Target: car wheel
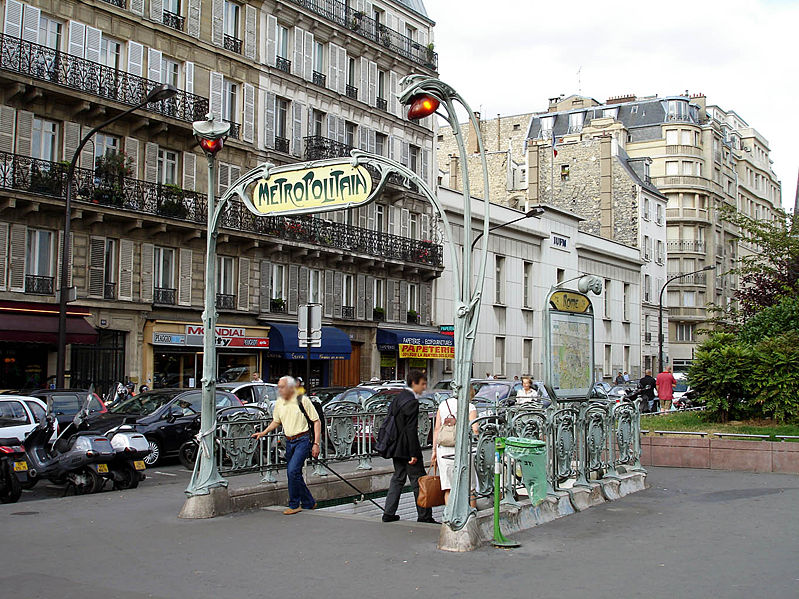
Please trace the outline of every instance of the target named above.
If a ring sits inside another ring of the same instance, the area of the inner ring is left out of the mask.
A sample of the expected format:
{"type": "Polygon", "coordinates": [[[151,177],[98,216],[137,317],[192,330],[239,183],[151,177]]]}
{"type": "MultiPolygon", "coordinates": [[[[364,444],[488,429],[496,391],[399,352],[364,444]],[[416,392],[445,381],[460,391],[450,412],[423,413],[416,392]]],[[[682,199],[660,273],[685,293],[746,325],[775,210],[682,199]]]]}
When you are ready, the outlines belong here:
{"type": "Polygon", "coordinates": [[[181,463],[186,469],[190,470],[194,469],[197,453],[198,445],[193,441],[187,441],[180,447],[179,454],[179,459],[181,463]]]}
{"type": "Polygon", "coordinates": [[[120,476],[120,480],[115,480],[113,486],[115,490],[122,490],[135,489],[139,483],[139,476],[137,471],[130,465],[124,465],[117,471],[120,476]]]}
{"type": "Polygon", "coordinates": [[[0,502],[4,504],[17,502],[21,496],[22,488],[18,479],[11,469],[10,463],[7,466],[7,472],[2,473],[6,478],[6,483],[0,493],[0,502]]]}
{"type": "Polygon", "coordinates": [[[148,438],[150,453],[143,459],[147,466],[153,466],[157,464],[161,458],[161,452],[159,443],[154,439],[148,438]]]}

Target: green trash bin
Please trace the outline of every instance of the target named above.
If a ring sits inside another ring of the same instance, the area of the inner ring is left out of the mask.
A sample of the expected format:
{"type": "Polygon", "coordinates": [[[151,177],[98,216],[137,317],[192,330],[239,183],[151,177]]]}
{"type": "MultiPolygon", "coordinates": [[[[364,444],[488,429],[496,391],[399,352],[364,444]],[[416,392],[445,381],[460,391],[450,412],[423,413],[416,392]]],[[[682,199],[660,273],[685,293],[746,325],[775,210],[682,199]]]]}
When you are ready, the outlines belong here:
{"type": "Polygon", "coordinates": [[[521,467],[522,482],[527,490],[532,505],[538,505],[547,495],[547,455],[545,442],[534,439],[515,437],[506,437],[505,442],[507,454],[515,460],[521,467]]]}

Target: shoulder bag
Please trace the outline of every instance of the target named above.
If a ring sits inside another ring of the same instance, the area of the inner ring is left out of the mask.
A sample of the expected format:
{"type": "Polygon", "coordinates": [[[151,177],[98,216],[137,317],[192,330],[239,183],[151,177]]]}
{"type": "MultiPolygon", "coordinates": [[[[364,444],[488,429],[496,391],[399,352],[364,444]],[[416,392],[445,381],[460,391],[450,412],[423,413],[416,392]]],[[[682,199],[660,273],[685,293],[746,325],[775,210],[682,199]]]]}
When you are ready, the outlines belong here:
{"type": "Polygon", "coordinates": [[[419,477],[418,481],[419,491],[417,501],[417,505],[423,508],[433,508],[444,504],[444,494],[441,488],[440,476],[436,474],[436,464],[434,463],[431,468],[430,474],[419,477]]]}
{"type": "Polygon", "coordinates": [[[449,414],[444,420],[438,435],[438,445],[445,447],[455,447],[456,432],[456,419],[452,413],[448,400],[444,400],[449,414]]]}

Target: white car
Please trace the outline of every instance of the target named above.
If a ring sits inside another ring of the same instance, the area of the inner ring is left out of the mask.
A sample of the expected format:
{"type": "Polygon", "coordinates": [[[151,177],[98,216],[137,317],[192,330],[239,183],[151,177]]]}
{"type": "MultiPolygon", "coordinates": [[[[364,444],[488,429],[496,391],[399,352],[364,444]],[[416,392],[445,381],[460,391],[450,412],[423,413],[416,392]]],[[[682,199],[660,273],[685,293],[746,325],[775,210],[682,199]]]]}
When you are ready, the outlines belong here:
{"type": "Polygon", "coordinates": [[[46,415],[46,404],[37,398],[13,395],[2,395],[0,399],[0,437],[7,438],[16,437],[21,443],[46,415]]]}

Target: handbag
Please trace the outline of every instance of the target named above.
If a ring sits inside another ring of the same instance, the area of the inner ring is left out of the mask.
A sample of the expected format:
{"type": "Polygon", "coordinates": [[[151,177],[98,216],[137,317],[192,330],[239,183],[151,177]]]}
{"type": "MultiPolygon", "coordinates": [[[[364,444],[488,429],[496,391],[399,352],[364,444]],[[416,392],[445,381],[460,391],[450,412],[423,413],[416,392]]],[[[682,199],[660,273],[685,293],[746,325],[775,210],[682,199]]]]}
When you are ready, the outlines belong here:
{"type": "MultiPolygon", "coordinates": [[[[417,500],[417,505],[423,508],[431,508],[444,505],[444,493],[441,488],[441,483],[440,476],[436,474],[430,474],[419,477],[418,481],[419,489],[417,500]]],[[[431,469],[431,473],[435,473],[437,468],[435,462],[431,469]]]]}
{"type": "Polygon", "coordinates": [[[444,419],[438,435],[438,445],[445,447],[455,447],[456,433],[456,420],[451,411],[448,400],[445,400],[446,407],[449,412],[449,416],[444,419]]]}

